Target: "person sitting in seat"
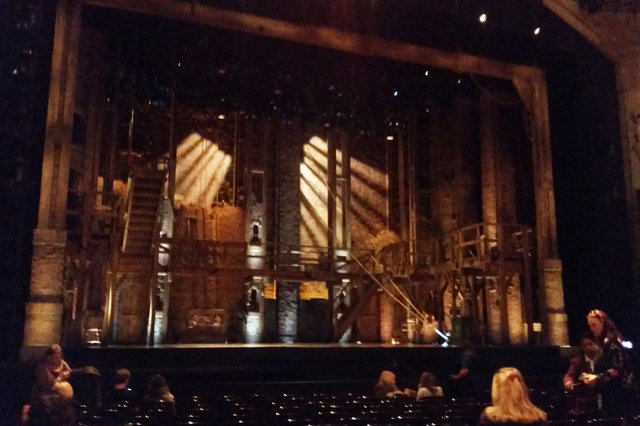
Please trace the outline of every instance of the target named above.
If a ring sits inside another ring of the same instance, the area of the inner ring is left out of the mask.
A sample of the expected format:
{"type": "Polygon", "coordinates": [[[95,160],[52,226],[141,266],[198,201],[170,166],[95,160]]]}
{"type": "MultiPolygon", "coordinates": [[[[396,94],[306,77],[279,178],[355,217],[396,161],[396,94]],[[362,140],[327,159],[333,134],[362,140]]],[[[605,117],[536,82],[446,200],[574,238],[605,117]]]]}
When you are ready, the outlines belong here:
{"type": "Polygon", "coordinates": [[[491,390],[492,405],[485,408],[480,416],[479,425],[499,424],[502,425],[514,425],[525,424],[538,426],[547,424],[547,414],[531,402],[528,395],[528,391],[523,378],[519,370],[512,367],[503,367],[494,374],[491,390]]]}
{"type": "Polygon", "coordinates": [[[423,372],[420,377],[418,385],[416,400],[419,401],[425,398],[434,397],[443,397],[443,391],[441,387],[437,385],[437,381],[435,376],[430,372],[423,372]]]}
{"type": "Polygon", "coordinates": [[[58,381],[53,384],[50,389],[38,395],[27,411],[23,413],[22,422],[27,425],[42,426],[71,426],[76,424],[76,405],[73,399],[73,389],[69,382],[65,381],[58,381]]]}
{"type": "Polygon", "coordinates": [[[114,375],[114,389],[109,393],[105,399],[105,405],[112,406],[128,406],[130,407],[136,404],[138,399],[135,391],[129,387],[131,376],[131,374],[129,370],[125,368],[119,368],[114,375]]]}
{"type": "Polygon", "coordinates": [[[404,392],[398,388],[396,382],[396,375],[392,372],[388,370],[383,370],[380,374],[378,381],[374,388],[374,393],[375,397],[380,399],[400,397],[406,397],[415,398],[416,391],[405,388],[404,392]]]}
{"type": "Polygon", "coordinates": [[[169,387],[164,377],[158,374],[154,374],[149,380],[143,400],[143,404],[148,407],[157,403],[163,403],[169,406],[171,413],[175,414],[175,397],[170,391],[169,387]]]}

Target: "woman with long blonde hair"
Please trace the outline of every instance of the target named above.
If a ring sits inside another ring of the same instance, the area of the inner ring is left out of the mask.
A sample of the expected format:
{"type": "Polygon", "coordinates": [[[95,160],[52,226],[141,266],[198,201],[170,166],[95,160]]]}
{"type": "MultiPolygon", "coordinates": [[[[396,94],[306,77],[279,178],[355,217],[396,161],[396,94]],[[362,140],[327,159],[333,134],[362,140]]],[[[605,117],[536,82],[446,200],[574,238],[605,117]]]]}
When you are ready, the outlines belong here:
{"type": "Polygon", "coordinates": [[[544,411],[537,407],[529,400],[528,391],[521,373],[518,369],[511,367],[504,367],[494,374],[491,391],[492,401],[492,405],[485,408],[480,418],[479,424],[518,424],[541,425],[547,424],[547,415],[544,411]]]}

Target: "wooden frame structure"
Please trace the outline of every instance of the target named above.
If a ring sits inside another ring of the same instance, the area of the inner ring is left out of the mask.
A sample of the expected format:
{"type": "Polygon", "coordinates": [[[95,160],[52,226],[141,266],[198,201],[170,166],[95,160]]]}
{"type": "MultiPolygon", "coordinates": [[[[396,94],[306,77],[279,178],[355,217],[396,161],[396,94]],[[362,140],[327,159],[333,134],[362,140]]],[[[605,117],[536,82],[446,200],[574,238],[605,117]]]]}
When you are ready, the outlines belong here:
{"type": "MultiPolygon", "coordinates": [[[[347,32],[327,27],[299,24],[221,9],[193,2],[166,0],[60,0],[57,12],[45,153],[43,162],[42,185],[38,226],[34,240],[35,247],[64,247],[65,236],[63,230],[66,205],[69,148],[75,101],[75,83],[82,6],[87,5],[109,8],[158,16],[307,45],[337,50],[363,56],[373,56],[406,63],[434,66],[462,73],[469,73],[508,80],[514,84],[524,102],[532,123],[533,138],[532,142],[534,187],[536,203],[536,228],[537,270],[540,277],[541,315],[546,344],[564,345],[568,341],[562,289],[561,262],[558,258],[553,178],[550,143],[547,90],[544,72],[536,68],[492,60],[460,52],[453,53],[419,45],[383,39],[378,37],[347,32]]],[[[59,332],[52,333],[47,337],[38,331],[45,322],[51,329],[61,317],[61,305],[57,300],[59,293],[54,292],[52,302],[57,313],[27,316],[24,346],[32,346],[59,340],[59,332]]],[[[63,257],[58,257],[53,263],[45,256],[34,253],[33,270],[43,269],[50,276],[49,280],[62,280],[63,257]]],[[[32,278],[30,305],[44,309],[42,298],[49,293],[39,283],[38,273],[32,278]]],[[[328,159],[335,158],[335,145],[329,154],[328,159]]]]}

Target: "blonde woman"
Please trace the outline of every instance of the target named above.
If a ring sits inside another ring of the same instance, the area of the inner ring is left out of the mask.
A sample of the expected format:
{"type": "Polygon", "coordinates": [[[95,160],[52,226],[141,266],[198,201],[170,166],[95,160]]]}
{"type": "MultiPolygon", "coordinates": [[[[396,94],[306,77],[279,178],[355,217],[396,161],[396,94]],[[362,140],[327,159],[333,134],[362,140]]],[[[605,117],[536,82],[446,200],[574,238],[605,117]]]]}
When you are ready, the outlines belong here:
{"type": "Polygon", "coordinates": [[[504,367],[494,374],[491,391],[492,401],[492,405],[485,408],[480,417],[479,425],[498,424],[508,425],[525,424],[538,426],[547,424],[547,417],[546,413],[537,407],[529,400],[528,391],[523,378],[519,370],[512,367],[504,367]]]}
{"type": "Polygon", "coordinates": [[[383,370],[380,375],[374,389],[375,397],[380,399],[400,397],[408,397],[415,398],[415,391],[410,389],[406,389],[403,391],[399,389],[396,383],[396,374],[388,370],[383,370]]]}

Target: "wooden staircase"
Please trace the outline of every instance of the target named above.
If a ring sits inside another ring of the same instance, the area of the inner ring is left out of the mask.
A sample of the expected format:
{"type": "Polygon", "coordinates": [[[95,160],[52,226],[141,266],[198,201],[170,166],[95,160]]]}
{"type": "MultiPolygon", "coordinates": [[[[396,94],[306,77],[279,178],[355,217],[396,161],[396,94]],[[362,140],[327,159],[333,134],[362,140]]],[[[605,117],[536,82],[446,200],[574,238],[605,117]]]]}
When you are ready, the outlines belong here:
{"type": "Polygon", "coordinates": [[[135,256],[148,256],[152,254],[152,247],[155,235],[158,231],[158,209],[162,191],[163,182],[162,175],[148,172],[139,172],[131,175],[129,182],[127,212],[122,243],[122,253],[135,256]]]}

